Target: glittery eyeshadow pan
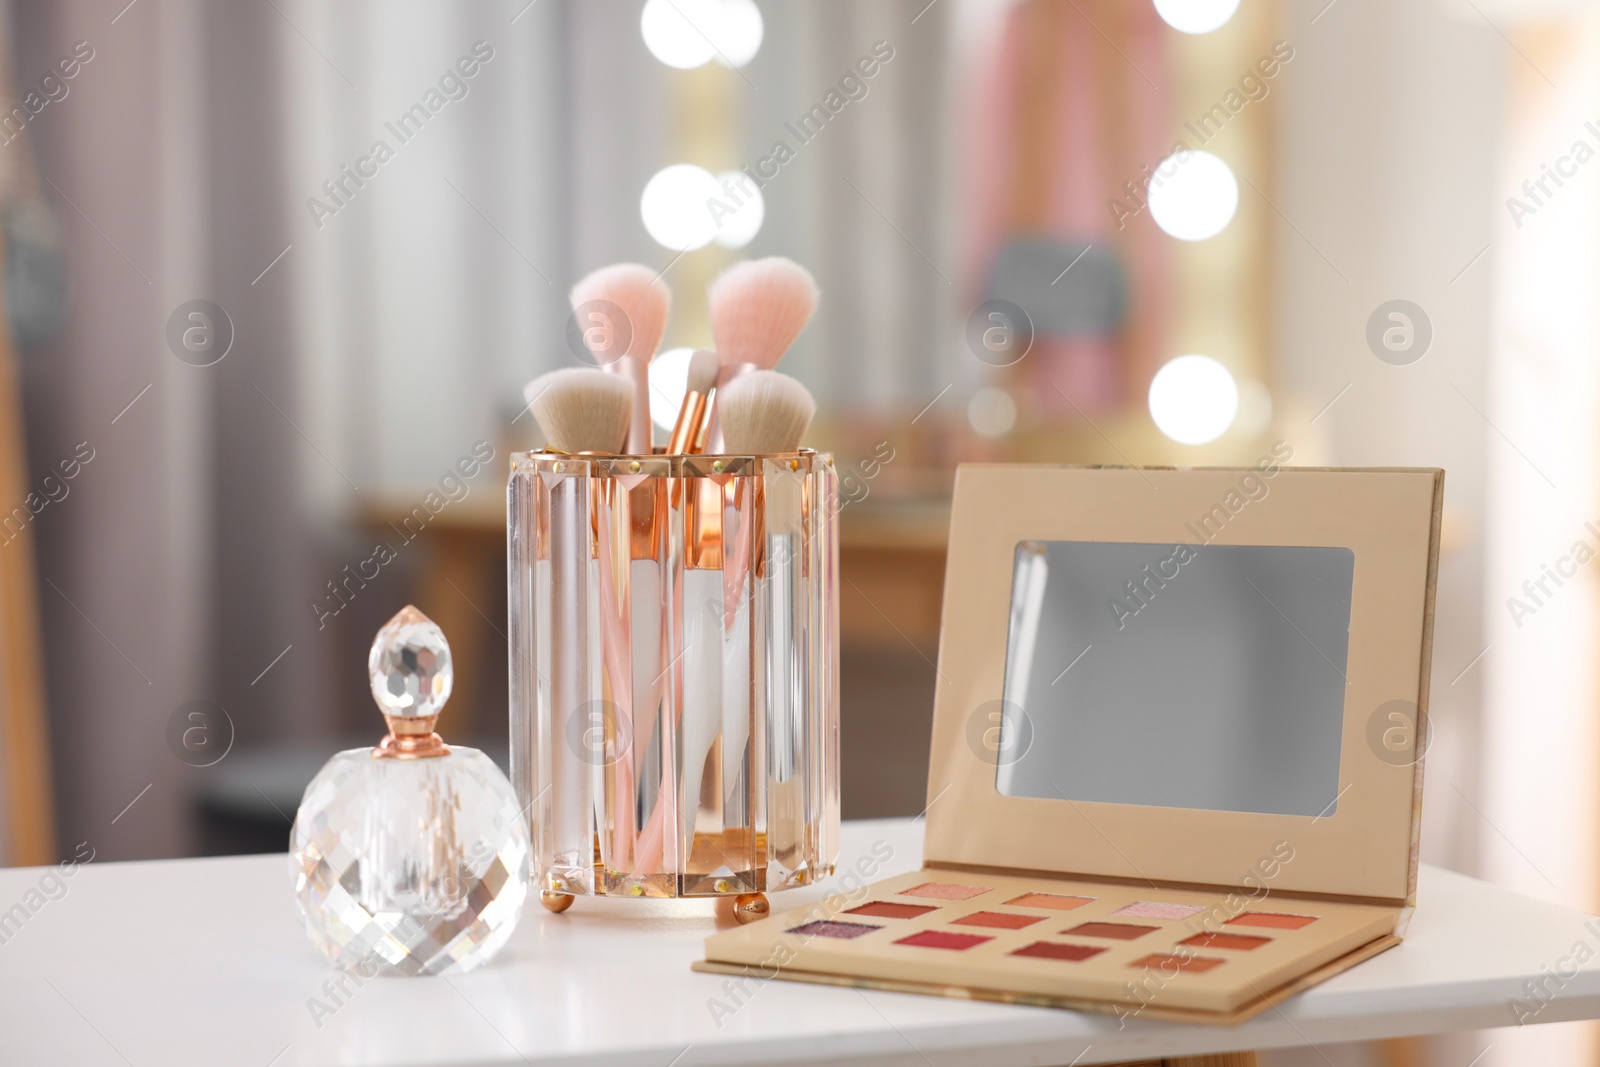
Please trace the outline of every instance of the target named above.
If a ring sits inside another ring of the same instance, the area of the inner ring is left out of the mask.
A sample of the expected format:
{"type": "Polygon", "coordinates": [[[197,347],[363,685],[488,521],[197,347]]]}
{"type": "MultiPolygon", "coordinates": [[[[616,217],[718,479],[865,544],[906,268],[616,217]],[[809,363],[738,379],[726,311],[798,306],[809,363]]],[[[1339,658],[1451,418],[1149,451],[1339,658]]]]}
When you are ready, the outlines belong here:
{"type": "Polygon", "coordinates": [[[898,894],[945,900],[962,901],[990,891],[989,887],[966,885],[949,883],[929,882],[902,891],[898,894]]]}
{"type": "Polygon", "coordinates": [[[787,933],[808,936],[817,936],[841,939],[852,939],[883,928],[877,925],[827,920],[818,920],[784,931],[787,933]]]}
{"type": "Polygon", "coordinates": [[[1187,918],[1205,910],[1203,907],[1150,901],[1137,901],[1114,911],[1115,915],[1168,920],[1177,920],[1187,918]]]}

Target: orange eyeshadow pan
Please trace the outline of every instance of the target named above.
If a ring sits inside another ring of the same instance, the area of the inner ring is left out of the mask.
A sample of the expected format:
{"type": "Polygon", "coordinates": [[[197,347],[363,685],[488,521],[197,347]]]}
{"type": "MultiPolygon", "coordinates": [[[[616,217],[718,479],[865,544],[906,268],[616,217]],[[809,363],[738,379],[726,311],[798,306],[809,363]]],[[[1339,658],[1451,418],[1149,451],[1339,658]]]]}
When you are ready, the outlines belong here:
{"type": "Polygon", "coordinates": [[[1010,929],[1019,929],[1043,921],[1044,917],[1018,914],[1011,914],[981,911],[952,921],[952,925],[963,925],[1010,929]]]}
{"type": "Polygon", "coordinates": [[[1316,921],[1317,917],[1285,913],[1245,912],[1227,921],[1225,925],[1239,925],[1268,928],[1289,929],[1300,929],[1316,921]]]}
{"type": "Polygon", "coordinates": [[[1179,955],[1156,953],[1147,956],[1133,962],[1130,966],[1161,970],[1175,973],[1181,971],[1204,973],[1221,965],[1227,961],[1221,958],[1179,955]]]}
{"type": "Polygon", "coordinates": [[[917,947],[926,947],[955,950],[964,950],[994,939],[989,936],[952,933],[934,930],[928,930],[896,940],[895,944],[917,947]]]}
{"type": "Polygon", "coordinates": [[[1029,957],[1073,961],[1079,961],[1090,958],[1107,950],[1101,947],[1036,942],[1014,952],[1010,955],[1029,957]]]}
{"type": "Polygon", "coordinates": [[[874,901],[846,911],[846,914],[898,919],[914,918],[939,909],[935,906],[919,905],[880,901],[874,901]]]}
{"type": "Polygon", "coordinates": [[[1062,932],[1068,935],[1085,936],[1121,940],[1133,940],[1155,931],[1160,928],[1149,926],[1104,922],[1088,922],[1062,932]]]}
{"type": "Polygon", "coordinates": [[[1214,933],[1206,932],[1195,935],[1180,942],[1181,945],[1198,947],[1240,950],[1251,950],[1270,943],[1272,939],[1266,937],[1220,932],[1214,933]]]}
{"type": "Polygon", "coordinates": [[[1007,905],[1065,911],[1075,909],[1097,898],[1033,892],[1005,901],[1007,905]]]}
{"type": "Polygon", "coordinates": [[[963,901],[990,891],[989,887],[974,886],[949,883],[929,882],[899,892],[899,895],[907,895],[946,900],[963,901]]]}

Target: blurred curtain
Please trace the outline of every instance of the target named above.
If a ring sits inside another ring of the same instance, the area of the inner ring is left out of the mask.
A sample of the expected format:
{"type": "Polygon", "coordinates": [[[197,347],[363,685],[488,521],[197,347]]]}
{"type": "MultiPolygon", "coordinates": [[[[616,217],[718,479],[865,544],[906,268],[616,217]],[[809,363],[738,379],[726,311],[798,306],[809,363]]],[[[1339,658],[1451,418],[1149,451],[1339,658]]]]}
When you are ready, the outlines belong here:
{"type": "Polygon", "coordinates": [[[495,447],[496,461],[472,484],[473,506],[493,510],[506,451],[537,439],[520,410],[520,383],[565,361],[566,290],[581,272],[623,257],[658,266],[679,289],[672,343],[703,344],[703,282],[736,255],[716,250],[675,258],[649,240],[639,220],[639,194],[652,172],[675,161],[730,168],[758,160],[880,40],[895,52],[868,87],[766,187],[766,226],[742,255],[788,254],[814,268],[825,294],[820,315],[788,362],[828,410],[877,416],[930,402],[957,376],[960,332],[953,328],[947,169],[945,12],[924,2],[762,4],[767,36],[759,55],[710,101],[693,95],[711,73],[668,70],[643,48],[637,0],[460,5],[420,1],[205,5],[196,0],[142,0],[127,6],[64,0],[17,9],[16,78],[30,84],[83,41],[95,56],[27,129],[65,245],[72,290],[64,332],[24,357],[28,442],[35,479],[86,441],[96,454],[65,499],[38,516],[47,670],[64,850],[88,839],[103,859],[171,855],[190,849],[188,805],[205,772],[176,752],[168,729],[187,701],[205,701],[233,746],[331,737],[370,722],[360,659],[375,624],[405,592],[402,568],[358,589],[355,610],[324,618],[314,605],[373,549],[362,522],[393,502],[414,503],[481,439],[495,447]],[[178,358],[167,332],[189,301],[212,301],[231,327],[232,349],[211,367],[178,358]],[[693,125],[724,112],[731,159],[698,159],[693,125]]]}
{"type": "Polygon", "coordinates": [[[71,286],[65,328],[58,338],[23,355],[30,462],[36,483],[67,457],[92,455],[65,495],[37,516],[46,656],[64,852],[87,840],[102,859],[174,855],[188,850],[188,804],[202,770],[175,748],[171,725],[185,703],[204,701],[208,739],[218,749],[314,726],[327,709],[317,700],[324,676],[300,594],[316,582],[314,522],[294,462],[304,447],[289,349],[292,306],[284,266],[262,273],[286,242],[293,217],[282,160],[297,120],[285,110],[281,44],[294,34],[271,4],[218,8],[187,0],[138,3],[121,9],[71,0],[17,8],[14,66],[23,91],[41,83],[63,56],[79,56],[82,68],[2,153],[25,139],[38,156],[45,201],[62,227],[71,286]],[[194,299],[214,302],[232,346],[214,366],[180,359],[169,326],[194,299]]]}

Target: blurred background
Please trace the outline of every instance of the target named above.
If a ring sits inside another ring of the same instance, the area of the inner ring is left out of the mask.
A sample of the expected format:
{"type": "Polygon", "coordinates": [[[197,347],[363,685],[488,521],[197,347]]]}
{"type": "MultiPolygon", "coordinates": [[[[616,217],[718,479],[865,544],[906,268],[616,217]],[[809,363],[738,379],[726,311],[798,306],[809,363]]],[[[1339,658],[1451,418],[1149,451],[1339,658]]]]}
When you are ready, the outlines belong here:
{"type": "MultiPolygon", "coordinates": [[[[819,314],[784,364],[820,401],[811,444],[835,449],[845,476],[842,688],[845,816],[915,815],[923,803],[949,490],[956,462],[981,459],[1127,464],[1248,464],[1287,448],[1294,464],[1435,465],[1447,468],[1423,858],[1589,912],[1600,907],[1595,551],[1600,550],[1600,319],[1600,8],[1555,0],[497,0],[471,3],[147,0],[15,0],[4,5],[0,180],[7,332],[0,400],[0,860],[49,863],[87,841],[102,860],[281,850],[302,787],[332,750],[377,736],[363,662],[376,627],[409,601],[443,624],[458,658],[448,735],[504,755],[506,702],[503,474],[509,452],[542,443],[520,396],[530,376],[573,362],[566,290],[593,267],[629,259],[660,269],[677,294],[666,347],[710,346],[704,286],[739,257],[784,254],[810,267],[824,292],[819,314]],[[457,464],[489,455],[472,479],[457,464]]],[[[1271,1065],[1600,1064],[1592,1029],[1568,1025],[1272,1055],[1271,1065]]]]}

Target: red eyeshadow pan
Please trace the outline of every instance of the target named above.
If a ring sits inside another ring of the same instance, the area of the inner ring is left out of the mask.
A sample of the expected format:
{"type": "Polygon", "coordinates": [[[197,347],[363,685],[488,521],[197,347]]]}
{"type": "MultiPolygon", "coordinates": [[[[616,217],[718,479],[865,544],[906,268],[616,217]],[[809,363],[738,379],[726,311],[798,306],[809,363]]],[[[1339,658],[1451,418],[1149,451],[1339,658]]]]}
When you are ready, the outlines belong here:
{"type": "Polygon", "coordinates": [[[884,927],[877,925],[825,920],[818,920],[784,931],[787,933],[808,936],[818,936],[842,939],[853,939],[884,927]]]}
{"type": "Polygon", "coordinates": [[[1204,973],[1227,962],[1221,958],[1155,953],[1147,956],[1133,962],[1130,966],[1151,969],[1159,969],[1165,972],[1174,973],[1185,971],[1197,973],[1204,973]]]}
{"type": "Polygon", "coordinates": [[[1088,922],[1062,932],[1068,935],[1085,936],[1121,940],[1133,940],[1155,931],[1158,927],[1105,922],[1088,922]]]}
{"type": "Polygon", "coordinates": [[[980,911],[952,921],[952,925],[965,925],[1009,929],[1020,929],[1044,920],[1043,916],[1037,916],[980,911]]]}
{"type": "Polygon", "coordinates": [[[893,943],[917,947],[926,947],[956,950],[964,950],[994,939],[989,936],[961,934],[929,930],[899,939],[893,943]]]}
{"type": "Polygon", "coordinates": [[[1316,921],[1317,917],[1285,913],[1245,912],[1227,921],[1225,925],[1239,925],[1268,928],[1289,929],[1299,929],[1316,921]]]}
{"type": "Polygon", "coordinates": [[[1032,892],[1006,901],[1007,905],[1065,911],[1075,909],[1093,901],[1095,898],[1057,894],[1032,892]]]}
{"type": "Polygon", "coordinates": [[[929,882],[905,890],[899,891],[899,895],[907,895],[938,899],[959,901],[966,900],[990,891],[989,887],[974,886],[949,883],[929,882]]]}
{"type": "Polygon", "coordinates": [[[935,906],[929,906],[880,901],[874,901],[846,911],[847,914],[899,919],[914,918],[939,909],[935,906]]]}
{"type": "Polygon", "coordinates": [[[1036,942],[1014,952],[1010,955],[1029,957],[1073,961],[1079,961],[1090,958],[1107,950],[1100,947],[1036,942]]]}
{"type": "Polygon", "coordinates": [[[1181,945],[1205,948],[1213,948],[1239,950],[1253,950],[1271,942],[1271,938],[1250,935],[1219,932],[1206,932],[1195,935],[1180,942],[1181,945]]]}

